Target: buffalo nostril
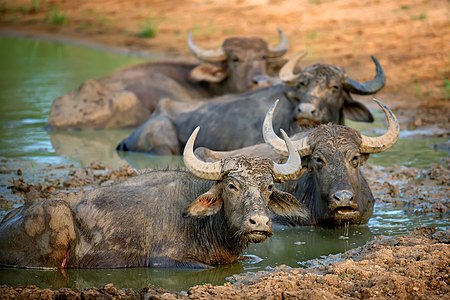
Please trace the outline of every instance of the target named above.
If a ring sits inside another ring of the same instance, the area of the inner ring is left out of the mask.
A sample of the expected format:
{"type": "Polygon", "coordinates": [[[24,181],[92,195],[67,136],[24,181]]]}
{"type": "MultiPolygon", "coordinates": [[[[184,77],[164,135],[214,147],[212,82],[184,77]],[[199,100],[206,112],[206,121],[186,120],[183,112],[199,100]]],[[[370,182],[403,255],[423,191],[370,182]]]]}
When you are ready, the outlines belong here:
{"type": "Polygon", "coordinates": [[[262,84],[268,82],[269,82],[269,78],[267,76],[263,75],[256,75],[252,77],[252,83],[255,84],[262,84]]]}
{"type": "Polygon", "coordinates": [[[121,151],[128,151],[128,149],[126,143],[121,142],[121,143],[117,145],[116,150],[121,151]]]}
{"type": "Polygon", "coordinates": [[[270,218],[266,216],[258,215],[257,215],[249,218],[249,222],[252,226],[257,227],[261,226],[265,227],[270,225],[270,218]]]}
{"type": "Polygon", "coordinates": [[[316,106],[310,103],[301,103],[301,104],[297,106],[297,111],[301,113],[312,115],[315,115],[317,111],[316,106]]]}
{"type": "Polygon", "coordinates": [[[353,193],[347,190],[341,190],[343,191],[339,191],[333,194],[333,199],[337,201],[344,201],[351,202],[353,199],[353,193]]]}

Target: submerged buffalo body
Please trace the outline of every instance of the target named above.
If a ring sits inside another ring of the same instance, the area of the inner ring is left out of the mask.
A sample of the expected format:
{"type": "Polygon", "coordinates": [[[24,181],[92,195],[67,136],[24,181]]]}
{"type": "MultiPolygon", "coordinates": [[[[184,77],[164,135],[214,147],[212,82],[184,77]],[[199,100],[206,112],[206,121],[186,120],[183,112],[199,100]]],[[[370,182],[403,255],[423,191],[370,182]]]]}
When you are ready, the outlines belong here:
{"type": "MultiPolygon", "coordinates": [[[[297,220],[293,218],[275,218],[278,223],[297,225],[309,225],[338,226],[346,224],[366,224],[372,214],[374,203],[374,198],[369,186],[360,169],[371,153],[378,153],[386,150],[396,142],[399,132],[399,125],[395,116],[387,106],[377,101],[386,115],[389,125],[387,132],[379,137],[368,137],[361,134],[356,130],[343,125],[333,124],[323,124],[296,134],[290,138],[301,155],[305,174],[298,179],[283,185],[282,190],[292,193],[303,204],[309,208],[311,218],[307,220],[297,220]]],[[[266,144],[259,144],[232,151],[219,152],[210,150],[196,151],[197,156],[204,160],[216,160],[231,156],[251,154],[269,158],[276,161],[282,161],[287,151],[275,133],[272,125],[272,121],[275,105],[267,113],[263,128],[263,133],[266,144]]]]}
{"type": "Polygon", "coordinates": [[[225,39],[221,47],[215,50],[202,49],[193,42],[191,34],[189,34],[188,41],[189,48],[202,63],[175,62],[156,62],[140,65],[125,69],[111,76],[98,80],[88,80],[79,89],[64,96],[58,98],[53,102],[49,116],[49,126],[53,128],[111,128],[136,126],[144,122],[154,110],[161,98],[168,98],[176,100],[199,99],[206,99],[216,96],[233,93],[239,93],[271,84],[272,82],[271,73],[278,70],[281,58],[286,52],[288,48],[288,42],[283,32],[279,29],[280,39],[279,45],[269,46],[265,40],[255,37],[233,37],[225,39]]]}
{"type": "Polygon", "coordinates": [[[62,199],[42,200],[27,204],[9,213],[0,224],[0,265],[21,267],[86,268],[110,268],[146,266],[157,267],[201,268],[209,266],[236,262],[249,243],[259,243],[273,234],[269,212],[277,215],[307,217],[306,209],[290,194],[277,190],[273,182],[292,180],[298,176],[301,169],[300,157],[291,144],[289,161],[280,165],[266,158],[250,157],[235,157],[211,163],[200,161],[192,154],[196,131],[187,147],[184,157],[186,165],[193,174],[186,171],[155,171],[142,174],[115,185],[96,189],[62,199]]]}
{"type": "Polygon", "coordinates": [[[275,99],[280,99],[279,107],[274,118],[274,126],[277,130],[283,128],[291,135],[304,128],[327,122],[343,123],[344,115],[353,120],[371,122],[373,118],[369,111],[365,106],[351,98],[350,93],[371,94],[376,92],[384,86],[384,72],[376,59],[372,58],[376,66],[376,74],[373,80],[362,84],[349,78],[342,69],[329,65],[315,65],[307,68],[298,74],[294,74],[293,70],[304,53],[293,57],[280,71],[280,79],[285,83],[276,85],[238,95],[230,95],[216,98],[208,102],[193,101],[181,103],[167,99],[160,102],[154,114],[143,124],[117,146],[117,150],[147,152],[164,155],[176,155],[182,153],[185,144],[190,132],[198,125],[206,127],[214,138],[208,138],[204,135],[199,135],[198,146],[221,151],[232,150],[263,142],[261,128],[265,114],[275,99]]]}

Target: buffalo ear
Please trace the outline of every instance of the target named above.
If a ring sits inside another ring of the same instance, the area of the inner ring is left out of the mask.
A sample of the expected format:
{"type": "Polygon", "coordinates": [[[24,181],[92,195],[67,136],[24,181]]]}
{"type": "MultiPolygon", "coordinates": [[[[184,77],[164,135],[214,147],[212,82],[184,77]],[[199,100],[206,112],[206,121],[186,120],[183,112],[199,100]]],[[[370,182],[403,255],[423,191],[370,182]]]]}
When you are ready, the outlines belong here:
{"type": "Polygon", "coordinates": [[[221,208],[223,203],[222,199],[217,192],[217,189],[214,185],[210,190],[205,193],[201,195],[186,208],[183,214],[183,217],[193,217],[200,218],[210,216],[215,214],[219,212],[221,208]]]}
{"type": "Polygon", "coordinates": [[[223,68],[215,65],[204,63],[202,63],[193,69],[190,74],[191,79],[195,81],[205,81],[209,82],[216,83],[223,81],[227,76],[226,70],[223,68]]]}
{"type": "Polygon", "coordinates": [[[354,100],[347,92],[344,92],[344,109],[343,109],[345,117],[353,121],[366,122],[370,122],[371,124],[374,120],[373,116],[367,107],[363,104],[354,100]]]}
{"type": "Polygon", "coordinates": [[[292,195],[286,192],[278,190],[274,190],[270,198],[269,205],[270,210],[277,215],[287,217],[297,217],[303,219],[307,219],[310,215],[309,210],[306,206],[302,204],[292,195]]]}

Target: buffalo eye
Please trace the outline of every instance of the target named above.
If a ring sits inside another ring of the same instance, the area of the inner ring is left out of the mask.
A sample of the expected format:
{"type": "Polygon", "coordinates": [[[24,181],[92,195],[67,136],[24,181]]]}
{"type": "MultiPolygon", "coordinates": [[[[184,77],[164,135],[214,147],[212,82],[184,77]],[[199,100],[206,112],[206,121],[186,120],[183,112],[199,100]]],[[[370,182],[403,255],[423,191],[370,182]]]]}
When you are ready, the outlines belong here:
{"type": "Polygon", "coordinates": [[[325,162],[320,156],[314,156],[313,158],[314,162],[317,167],[318,168],[322,168],[324,166],[325,162]]]}
{"type": "Polygon", "coordinates": [[[359,155],[355,155],[351,160],[351,162],[352,166],[356,168],[357,167],[359,166],[360,161],[360,157],[359,155]]]}
{"type": "Polygon", "coordinates": [[[307,86],[308,82],[309,81],[305,78],[300,78],[300,79],[297,86],[299,87],[297,88],[301,88],[307,86]]]}
{"type": "Polygon", "coordinates": [[[233,62],[239,62],[240,61],[239,57],[238,57],[234,55],[232,55],[231,60],[233,62]]]}
{"type": "Polygon", "coordinates": [[[267,55],[263,55],[262,58],[262,60],[267,60],[268,58],[268,56],[267,55]]]}
{"type": "Polygon", "coordinates": [[[339,86],[337,85],[332,85],[331,88],[332,92],[334,93],[339,91],[339,86]]]}
{"type": "Polygon", "coordinates": [[[228,189],[236,191],[239,189],[232,183],[230,183],[227,185],[228,189]]]}
{"type": "Polygon", "coordinates": [[[273,184],[269,184],[267,188],[269,192],[272,192],[273,191],[274,185],[273,184]]]}

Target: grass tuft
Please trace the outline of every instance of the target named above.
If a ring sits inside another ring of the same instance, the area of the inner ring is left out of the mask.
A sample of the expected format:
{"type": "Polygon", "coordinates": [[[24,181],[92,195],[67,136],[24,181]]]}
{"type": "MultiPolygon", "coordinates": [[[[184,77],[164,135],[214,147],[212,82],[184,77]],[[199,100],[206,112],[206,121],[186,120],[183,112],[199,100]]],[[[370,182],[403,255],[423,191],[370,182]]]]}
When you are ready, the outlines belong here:
{"type": "Polygon", "coordinates": [[[446,100],[450,100],[450,81],[447,77],[446,79],[445,77],[442,89],[444,98],[446,100]]]}
{"type": "Polygon", "coordinates": [[[137,35],[138,37],[147,38],[151,38],[155,37],[157,32],[156,23],[152,17],[150,15],[142,25],[141,28],[137,35]]]}
{"type": "Polygon", "coordinates": [[[63,25],[67,23],[68,21],[68,17],[61,12],[58,7],[53,7],[46,17],[46,22],[51,24],[54,25],[63,25]]]}

